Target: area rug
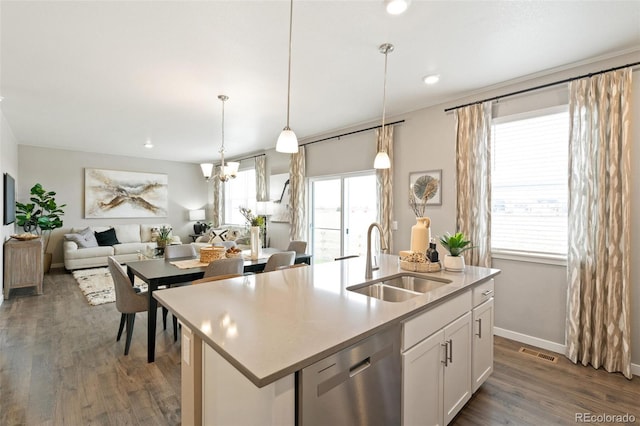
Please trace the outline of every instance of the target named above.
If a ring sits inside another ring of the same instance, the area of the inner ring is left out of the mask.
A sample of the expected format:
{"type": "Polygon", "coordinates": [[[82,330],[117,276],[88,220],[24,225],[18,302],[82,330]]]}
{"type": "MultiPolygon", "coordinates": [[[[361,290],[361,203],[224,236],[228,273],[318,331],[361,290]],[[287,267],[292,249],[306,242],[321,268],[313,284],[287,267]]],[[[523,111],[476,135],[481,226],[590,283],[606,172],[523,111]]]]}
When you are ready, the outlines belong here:
{"type": "MultiPolygon", "coordinates": [[[[80,289],[85,296],[89,304],[94,306],[109,303],[115,302],[115,291],[113,282],[108,267],[79,270],[73,271],[72,275],[78,283],[80,289]]],[[[147,291],[147,285],[136,277],[134,285],[142,291],[147,291]]]]}

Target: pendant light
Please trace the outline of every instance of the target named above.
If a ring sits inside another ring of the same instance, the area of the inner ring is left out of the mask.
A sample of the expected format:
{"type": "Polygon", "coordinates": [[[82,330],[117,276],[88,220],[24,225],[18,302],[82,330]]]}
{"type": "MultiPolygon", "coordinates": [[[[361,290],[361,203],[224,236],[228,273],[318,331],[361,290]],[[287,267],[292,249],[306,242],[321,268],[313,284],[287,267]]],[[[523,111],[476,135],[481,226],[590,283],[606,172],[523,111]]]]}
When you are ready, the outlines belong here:
{"type": "MultiPolygon", "coordinates": [[[[385,43],[379,46],[379,51],[385,55],[384,75],[383,96],[382,122],[380,130],[382,138],[384,134],[385,124],[386,102],[386,92],[387,70],[387,55],[394,50],[394,45],[387,43],[385,43]]],[[[389,157],[386,151],[383,150],[378,152],[375,158],[374,163],[374,169],[389,169],[391,166],[389,157]]]]}
{"type": "Polygon", "coordinates": [[[290,18],[288,58],[288,84],[287,107],[287,118],[286,125],[278,138],[275,151],[285,153],[298,153],[298,141],[296,136],[289,126],[290,122],[290,111],[291,65],[292,35],[292,20],[293,0],[290,0],[290,18]]]}
{"type": "Polygon", "coordinates": [[[222,119],[221,142],[221,147],[219,151],[221,155],[221,161],[220,172],[219,177],[222,182],[226,182],[231,178],[235,178],[239,167],[239,162],[228,162],[225,167],[224,154],[225,150],[224,141],[224,119],[225,103],[229,98],[225,95],[219,95],[218,97],[222,102],[222,119]]]}

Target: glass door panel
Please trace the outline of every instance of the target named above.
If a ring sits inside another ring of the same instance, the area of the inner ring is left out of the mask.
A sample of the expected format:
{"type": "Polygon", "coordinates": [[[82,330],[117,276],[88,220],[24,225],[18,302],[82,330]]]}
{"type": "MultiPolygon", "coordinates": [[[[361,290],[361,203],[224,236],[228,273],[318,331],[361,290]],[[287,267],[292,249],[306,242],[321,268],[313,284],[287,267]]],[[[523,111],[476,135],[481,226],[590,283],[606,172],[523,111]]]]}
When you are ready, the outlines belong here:
{"type": "MultiPolygon", "coordinates": [[[[344,191],[345,195],[344,200],[345,209],[344,228],[344,246],[343,255],[359,255],[364,256],[366,253],[366,234],[370,224],[377,221],[377,199],[376,178],[374,174],[349,177],[344,178],[344,191]]],[[[377,232],[374,233],[377,239],[377,232]]]]}
{"type": "Polygon", "coordinates": [[[322,263],[328,261],[333,261],[335,257],[339,257],[341,252],[342,216],[341,188],[342,184],[341,179],[329,179],[313,181],[312,186],[312,236],[314,263],[322,263]]]}

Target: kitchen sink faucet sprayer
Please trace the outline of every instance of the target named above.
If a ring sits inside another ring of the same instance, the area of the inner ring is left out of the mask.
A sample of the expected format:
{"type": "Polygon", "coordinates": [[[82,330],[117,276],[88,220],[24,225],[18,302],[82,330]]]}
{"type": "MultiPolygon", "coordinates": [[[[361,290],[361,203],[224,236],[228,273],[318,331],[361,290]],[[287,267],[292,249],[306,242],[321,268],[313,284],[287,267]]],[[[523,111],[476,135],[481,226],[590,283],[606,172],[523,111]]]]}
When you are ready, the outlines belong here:
{"type": "Polygon", "coordinates": [[[373,277],[373,270],[376,270],[380,267],[376,266],[375,268],[372,267],[371,254],[371,237],[372,231],[374,227],[378,228],[379,234],[380,234],[381,250],[384,251],[388,249],[386,242],[384,238],[382,228],[379,223],[373,222],[369,227],[367,233],[367,244],[366,265],[365,278],[369,279],[373,277]]]}

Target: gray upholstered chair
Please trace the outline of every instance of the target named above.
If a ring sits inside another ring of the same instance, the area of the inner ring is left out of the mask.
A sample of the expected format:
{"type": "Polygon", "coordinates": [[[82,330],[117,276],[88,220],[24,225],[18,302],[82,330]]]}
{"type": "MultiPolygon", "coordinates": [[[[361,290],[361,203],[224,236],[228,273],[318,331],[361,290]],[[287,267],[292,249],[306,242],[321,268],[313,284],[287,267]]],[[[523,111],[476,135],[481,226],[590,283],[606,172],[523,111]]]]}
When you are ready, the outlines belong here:
{"type": "MultiPolygon", "coordinates": [[[[180,245],[170,245],[165,247],[164,256],[167,260],[179,258],[191,257],[195,257],[197,254],[195,246],[188,244],[182,244],[180,245]]],[[[177,319],[174,315],[172,319],[174,330],[174,341],[177,341],[177,319]]],[[[163,306],[162,319],[163,317],[163,326],[166,330],[166,319],[168,312],[163,306]]],[[[179,285],[190,285],[190,282],[186,282],[179,285]]]]}
{"type": "Polygon", "coordinates": [[[220,275],[237,274],[242,275],[244,271],[244,262],[243,258],[239,257],[237,258],[228,258],[215,260],[209,263],[204,273],[204,278],[212,277],[220,275]]]}
{"type": "Polygon", "coordinates": [[[164,255],[165,259],[172,259],[186,257],[194,257],[197,255],[196,250],[194,246],[190,244],[182,244],[178,245],[169,245],[165,247],[164,255]]]}
{"type": "Polygon", "coordinates": [[[296,252],[294,251],[286,251],[272,254],[267,261],[266,266],[265,264],[264,272],[269,272],[274,271],[281,267],[286,266],[290,266],[294,264],[296,252]]]}
{"type": "Polygon", "coordinates": [[[125,271],[114,257],[108,256],[108,267],[114,283],[116,298],[116,308],[121,314],[121,319],[117,336],[119,342],[126,322],[126,332],[127,334],[124,355],[128,355],[133,331],[136,313],[148,311],[149,306],[148,295],[146,292],[137,293],[125,271]]]}
{"type": "Polygon", "coordinates": [[[297,253],[295,254],[304,254],[306,253],[307,243],[306,241],[291,241],[288,246],[287,251],[293,251],[297,253]]]}

